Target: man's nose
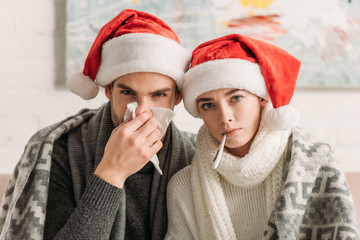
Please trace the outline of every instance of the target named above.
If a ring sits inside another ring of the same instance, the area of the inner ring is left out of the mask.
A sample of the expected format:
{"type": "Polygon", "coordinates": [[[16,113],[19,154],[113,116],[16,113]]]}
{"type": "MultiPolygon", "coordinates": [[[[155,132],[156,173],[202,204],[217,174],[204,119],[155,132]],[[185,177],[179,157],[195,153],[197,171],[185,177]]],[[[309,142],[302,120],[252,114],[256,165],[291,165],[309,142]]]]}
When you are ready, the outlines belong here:
{"type": "Polygon", "coordinates": [[[138,106],[136,112],[136,116],[137,116],[147,110],[150,109],[151,105],[151,102],[146,98],[142,98],[137,101],[138,106]]]}

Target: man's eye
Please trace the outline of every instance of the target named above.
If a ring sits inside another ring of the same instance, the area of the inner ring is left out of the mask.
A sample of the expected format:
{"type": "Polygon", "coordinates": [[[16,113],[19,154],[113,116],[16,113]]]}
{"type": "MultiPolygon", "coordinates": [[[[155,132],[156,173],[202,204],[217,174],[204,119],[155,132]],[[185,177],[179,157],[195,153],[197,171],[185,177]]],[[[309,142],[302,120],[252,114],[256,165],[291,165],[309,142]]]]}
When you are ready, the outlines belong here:
{"type": "Polygon", "coordinates": [[[126,95],[133,95],[133,92],[128,90],[123,90],[119,93],[126,95]]]}
{"type": "Polygon", "coordinates": [[[212,103],[205,103],[201,105],[201,108],[204,110],[208,110],[212,108],[213,106],[214,108],[214,104],[212,103]]]}
{"type": "Polygon", "coordinates": [[[166,96],[166,94],[162,92],[157,92],[159,93],[155,93],[154,96],[157,97],[161,97],[166,96]]]}

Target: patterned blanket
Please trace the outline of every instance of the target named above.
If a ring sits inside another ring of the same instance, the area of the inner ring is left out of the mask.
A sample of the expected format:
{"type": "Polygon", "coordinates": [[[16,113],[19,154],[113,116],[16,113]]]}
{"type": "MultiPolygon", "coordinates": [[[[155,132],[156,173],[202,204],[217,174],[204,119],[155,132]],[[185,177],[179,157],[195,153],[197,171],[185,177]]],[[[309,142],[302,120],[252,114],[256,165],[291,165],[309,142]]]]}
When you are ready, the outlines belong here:
{"type": "MultiPolygon", "coordinates": [[[[320,141],[310,134],[299,128],[293,128],[291,134],[286,151],[282,175],[282,182],[272,178],[265,180],[272,184],[279,184],[279,192],[269,217],[262,239],[275,240],[360,240],[360,234],[351,193],[344,174],[329,145],[320,141]]],[[[169,211],[171,215],[168,234],[165,239],[200,239],[199,228],[198,206],[194,203],[194,191],[191,187],[193,174],[192,165],[177,173],[171,180],[168,191],[169,211]]],[[[203,239],[217,239],[212,232],[211,226],[205,230],[211,233],[203,239]]],[[[211,151],[209,146],[205,151],[211,151]]]]}
{"type": "MultiPolygon", "coordinates": [[[[300,159],[299,161],[290,161],[286,167],[288,171],[285,181],[285,186],[280,195],[264,236],[267,239],[343,239],[352,240],[360,239],[360,234],[356,219],[351,193],[344,176],[327,145],[314,140],[311,135],[304,134],[298,130],[294,130],[291,155],[288,159],[300,159]],[[315,159],[312,161],[303,162],[301,159],[315,159]]],[[[45,219],[52,150],[54,141],[62,135],[86,121],[95,114],[97,110],[83,110],[78,114],[37,132],[29,141],[22,156],[15,169],[11,178],[4,197],[0,211],[0,240],[15,239],[15,234],[23,239],[42,239],[45,219]]]]}
{"type": "Polygon", "coordinates": [[[313,239],[320,240],[360,240],[360,234],[351,193],[343,172],[339,164],[335,159],[329,145],[318,141],[313,135],[309,134],[298,128],[294,128],[292,134],[292,145],[287,149],[293,149],[287,153],[286,159],[292,159],[286,164],[285,169],[284,180],[285,184],[276,203],[275,209],[272,214],[264,235],[264,239],[280,239],[285,240],[290,239],[309,240],[313,239]]]}
{"type": "Polygon", "coordinates": [[[2,203],[0,211],[0,240],[14,239],[18,239],[14,236],[22,236],[22,239],[42,239],[44,228],[49,181],[53,143],[57,139],[63,134],[80,125],[94,115],[98,111],[85,109],[77,114],[62,121],[39,131],[30,139],[20,160],[16,166],[14,171],[11,177],[5,194],[2,203]]]}

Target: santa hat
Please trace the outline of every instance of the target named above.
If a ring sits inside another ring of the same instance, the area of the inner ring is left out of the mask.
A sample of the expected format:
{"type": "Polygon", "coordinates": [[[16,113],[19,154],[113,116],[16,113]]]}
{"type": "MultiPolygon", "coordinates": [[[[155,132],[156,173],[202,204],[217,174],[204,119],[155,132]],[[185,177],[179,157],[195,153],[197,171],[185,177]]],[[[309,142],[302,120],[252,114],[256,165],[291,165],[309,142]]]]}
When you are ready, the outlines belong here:
{"type": "Polygon", "coordinates": [[[299,115],[297,111],[289,106],[290,101],[294,93],[296,82],[300,68],[301,62],[291,55],[277,46],[258,40],[237,34],[232,34],[206,42],[198,46],[193,52],[190,68],[185,75],[181,87],[185,107],[188,112],[195,117],[200,117],[196,102],[198,96],[208,91],[224,88],[234,88],[246,90],[266,100],[271,101],[273,108],[266,115],[266,119],[269,126],[273,129],[282,130],[289,129],[297,124],[299,120],[299,115]]]}
{"type": "Polygon", "coordinates": [[[74,93],[87,100],[93,98],[97,95],[99,89],[98,85],[105,86],[119,77],[130,73],[139,72],[151,72],[160,73],[170,77],[177,83],[182,80],[184,74],[188,67],[191,55],[189,51],[181,46],[179,39],[172,29],[164,22],[158,18],[147,13],[135,10],[126,9],[101,28],[87,56],[82,73],[77,73],[71,76],[68,81],[68,88],[74,93]]]}

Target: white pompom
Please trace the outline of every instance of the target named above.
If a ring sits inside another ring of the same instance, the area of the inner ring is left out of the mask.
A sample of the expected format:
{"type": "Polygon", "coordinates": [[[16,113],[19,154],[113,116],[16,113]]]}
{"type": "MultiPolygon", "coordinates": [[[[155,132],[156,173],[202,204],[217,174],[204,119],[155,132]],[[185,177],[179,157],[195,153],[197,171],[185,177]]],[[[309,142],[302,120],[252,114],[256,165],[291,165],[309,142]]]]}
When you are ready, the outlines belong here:
{"type": "Polygon", "coordinates": [[[75,73],[68,79],[67,84],[69,90],[79,96],[85,100],[88,100],[96,97],[98,93],[99,89],[98,85],[88,76],[87,76],[82,73],[75,73]]]}
{"type": "Polygon", "coordinates": [[[288,130],[296,126],[300,120],[300,116],[299,112],[295,109],[288,105],[273,109],[269,109],[267,112],[266,117],[266,121],[268,125],[271,129],[278,130],[288,130]]]}

